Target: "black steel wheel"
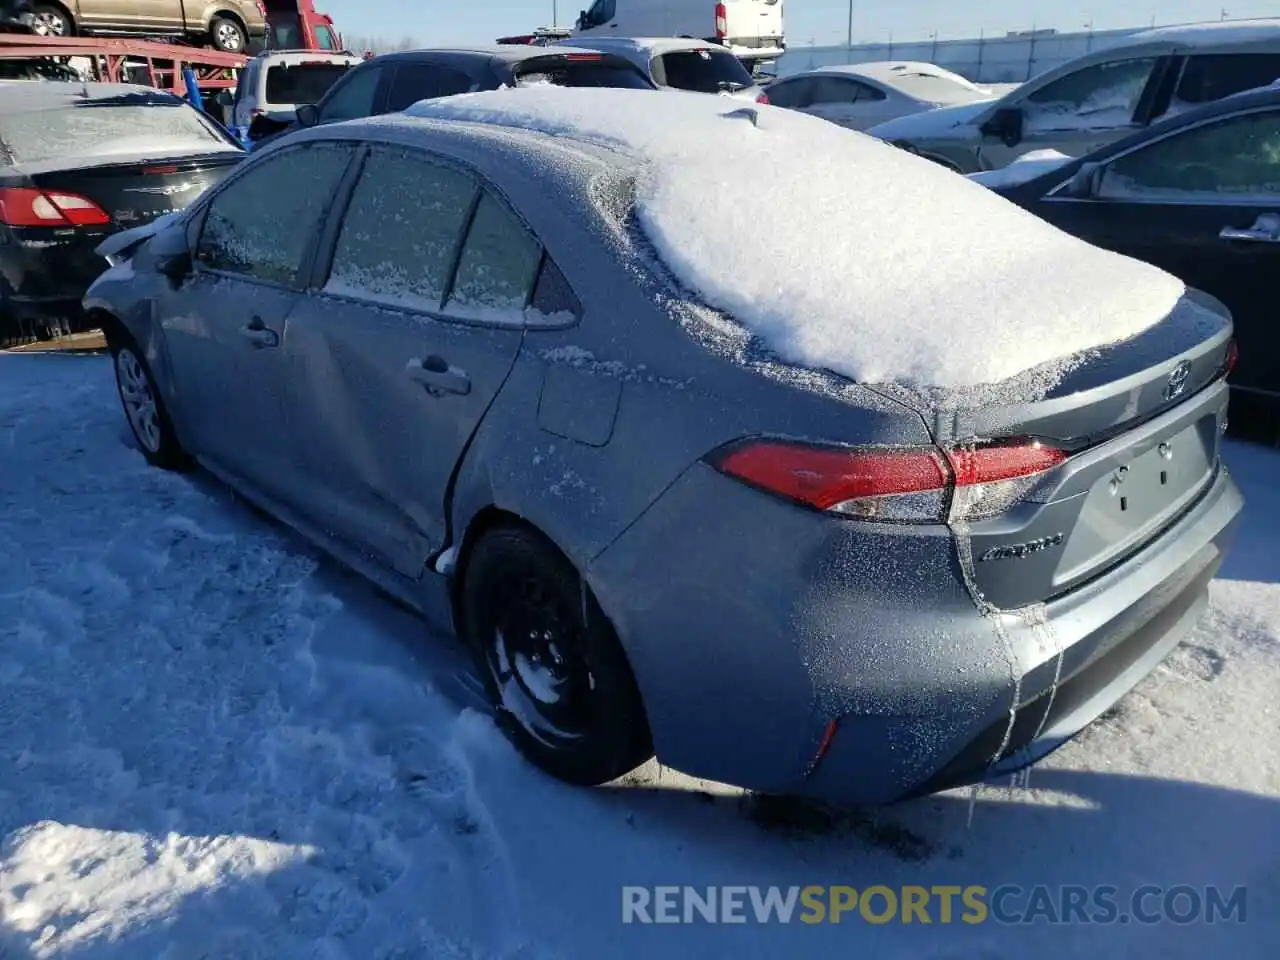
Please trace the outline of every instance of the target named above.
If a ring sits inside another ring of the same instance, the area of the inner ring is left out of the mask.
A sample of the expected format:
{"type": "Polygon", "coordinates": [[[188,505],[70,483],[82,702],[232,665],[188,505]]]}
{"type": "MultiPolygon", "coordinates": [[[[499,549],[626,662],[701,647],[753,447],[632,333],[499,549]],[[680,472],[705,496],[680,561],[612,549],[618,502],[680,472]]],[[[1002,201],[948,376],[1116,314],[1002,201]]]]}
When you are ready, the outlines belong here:
{"type": "Polygon", "coordinates": [[[533,530],[513,525],[487,530],[470,550],[463,573],[462,610],[465,630],[501,726],[527,759],[557,778],[579,785],[597,785],[617,778],[648,760],[653,751],[640,695],[620,643],[592,594],[562,554],[533,530]]]}

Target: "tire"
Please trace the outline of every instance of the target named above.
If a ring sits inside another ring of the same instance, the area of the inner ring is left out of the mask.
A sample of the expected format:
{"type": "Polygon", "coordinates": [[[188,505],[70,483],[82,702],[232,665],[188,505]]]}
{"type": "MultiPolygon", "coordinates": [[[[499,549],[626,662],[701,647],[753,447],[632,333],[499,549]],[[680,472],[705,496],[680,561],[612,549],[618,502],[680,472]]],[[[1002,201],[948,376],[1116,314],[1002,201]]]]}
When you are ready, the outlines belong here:
{"type": "Polygon", "coordinates": [[[193,462],[178,440],[162,397],[155,386],[153,375],[142,352],[130,337],[118,332],[110,338],[110,350],[116,375],[118,393],[126,420],[142,454],[150,465],[168,470],[186,471],[193,462]]]}
{"type": "Polygon", "coordinates": [[[32,6],[32,33],[40,36],[61,37],[69,37],[77,35],[74,22],[66,11],[57,5],[48,3],[37,3],[32,6]]]}
{"type": "Polygon", "coordinates": [[[245,29],[237,21],[226,16],[219,15],[212,18],[209,30],[209,40],[212,47],[220,52],[233,53],[244,53],[248,45],[248,39],[245,29]]]}
{"type": "Polygon", "coordinates": [[[642,764],[653,755],[651,738],[638,688],[613,628],[571,564],[547,540],[528,528],[512,525],[487,530],[469,552],[463,576],[461,600],[463,628],[501,727],[524,757],[551,776],[574,785],[593,786],[612,781],[642,764]]]}

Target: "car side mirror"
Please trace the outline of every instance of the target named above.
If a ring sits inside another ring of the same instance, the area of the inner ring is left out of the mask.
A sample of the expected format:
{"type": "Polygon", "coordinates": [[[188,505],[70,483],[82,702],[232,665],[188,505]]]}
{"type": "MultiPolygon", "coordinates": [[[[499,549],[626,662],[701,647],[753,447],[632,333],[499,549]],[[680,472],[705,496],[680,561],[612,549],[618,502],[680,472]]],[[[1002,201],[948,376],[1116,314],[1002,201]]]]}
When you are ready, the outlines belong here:
{"type": "Polygon", "coordinates": [[[1000,107],[982,126],[981,131],[984,135],[999,138],[1007,147],[1014,147],[1022,141],[1024,116],[1021,107],[1000,107]]]}
{"type": "Polygon", "coordinates": [[[304,128],[313,127],[319,124],[320,115],[318,107],[314,104],[305,104],[298,107],[295,112],[296,118],[299,126],[304,128]]]}
{"type": "Polygon", "coordinates": [[[171,225],[162,230],[153,237],[148,246],[156,270],[169,279],[175,288],[183,283],[192,274],[194,267],[194,260],[188,243],[186,226],[181,225],[175,226],[171,225]]]}
{"type": "Polygon", "coordinates": [[[1068,195],[1073,198],[1083,199],[1096,196],[1101,183],[1104,170],[1101,164],[1094,162],[1082,164],[1073,176],[1067,191],[1068,195]]]}

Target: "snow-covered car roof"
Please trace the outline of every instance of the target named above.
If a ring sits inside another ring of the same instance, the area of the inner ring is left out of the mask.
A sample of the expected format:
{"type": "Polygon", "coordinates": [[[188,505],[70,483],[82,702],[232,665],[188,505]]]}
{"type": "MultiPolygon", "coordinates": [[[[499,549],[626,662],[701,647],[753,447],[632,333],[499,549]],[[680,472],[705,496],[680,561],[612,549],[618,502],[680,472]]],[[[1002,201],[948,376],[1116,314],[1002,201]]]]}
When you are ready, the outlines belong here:
{"type": "Polygon", "coordinates": [[[1181,282],[1162,271],[1086,244],[938,165],[802,113],[769,106],[737,106],[721,98],[675,91],[659,97],[639,90],[535,88],[475,93],[419,103],[385,122],[411,124],[418,118],[458,122],[520,138],[522,152],[545,151],[547,164],[564,164],[563,150],[574,141],[612,150],[635,176],[635,220],[676,278],[709,305],[735,317],[787,361],[872,383],[893,381],[956,389],[998,382],[1141,332],[1165,318],[1185,291],[1181,282]],[[758,228],[761,208],[790,211],[764,231],[758,228]],[[864,189],[850,189],[848,171],[856,169],[864,189]],[[724,190],[725,169],[733,171],[734,190],[724,190]]]}
{"type": "Polygon", "coordinates": [[[703,49],[733,55],[726,47],[706,41],[688,38],[607,37],[598,39],[578,37],[569,41],[557,42],[551,46],[577,46],[604,51],[616,52],[621,55],[636,54],[643,54],[650,58],[669,53],[690,51],[703,49]]]}
{"type": "Polygon", "coordinates": [[[1125,44],[1152,42],[1166,42],[1184,46],[1197,47],[1274,42],[1280,45],[1280,19],[1273,18],[1242,21],[1211,22],[1154,28],[1132,35],[1125,44]]]}
{"type": "Polygon", "coordinates": [[[281,65],[290,66],[317,63],[344,64],[354,66],[364,62],[363,57],[350,53],[338,51],[303,50],[267,51],[253,58],[268,68],[281,65]]]}

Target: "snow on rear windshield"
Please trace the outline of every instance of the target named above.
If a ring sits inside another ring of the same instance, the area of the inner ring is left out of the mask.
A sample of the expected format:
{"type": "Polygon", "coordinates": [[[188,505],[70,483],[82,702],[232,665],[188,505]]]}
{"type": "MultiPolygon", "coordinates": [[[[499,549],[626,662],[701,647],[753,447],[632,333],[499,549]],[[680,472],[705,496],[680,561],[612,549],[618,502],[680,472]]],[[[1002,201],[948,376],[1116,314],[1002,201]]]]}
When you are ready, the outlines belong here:
{"type": "Polygon", "coordinates": [[[153,147],[163,151],[182,149],[215,151],[234,149],[211,129],[188,104],[177,102],[152,102],[145,104],[119,104],[110,101],[94,100],[73,106],[0,116],[0,140],[16,163],[33,163],[84,156],[143,151],[153,147]]]}
{"type": "Polygon", "coordinates": [[[674,275],[712,305],[743,324],[787,362],[872,383],[895,381],[922,387],[959,388],[996,383],[1136,334],[1163,320],[1185,290],[1181,282],[1160,270],[1086,244],[938,165],[813,117],[776,107],[742,107],[721,98],[682,92],[572,91],[534,88],[470,94],[411,106],[412,115],[484,121],[588,140],[627,152],[637,165],[636,212],[638,223],[674,275]]]}

